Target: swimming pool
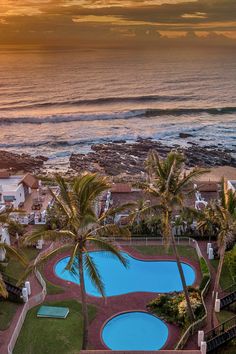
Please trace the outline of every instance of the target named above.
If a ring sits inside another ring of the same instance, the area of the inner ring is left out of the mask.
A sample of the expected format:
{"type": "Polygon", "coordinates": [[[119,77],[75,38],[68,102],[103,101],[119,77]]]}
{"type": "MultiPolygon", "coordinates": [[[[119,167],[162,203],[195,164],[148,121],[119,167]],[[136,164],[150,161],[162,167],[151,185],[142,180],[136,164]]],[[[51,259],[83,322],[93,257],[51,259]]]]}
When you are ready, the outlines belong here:
{"type": "MultiPolygon", "coordinates": [[[[128,261],[128,268],[126,268],[114,257],[103,251],[95,251],[90,253],[98,269],[104,283],[106,296],[112,296],[135,292],[154,292],[163,293],[182,290],[182,286],[176,262],[174,261],[144,261],[132,257],[126,253],[122,252],[122,254],[128,261]]],[[[55,266],[55,274],[62,279],[79,284],[80,283],[79,274],[75,275],[65,269],[69,259],[69,256],[60,260],[55,266]]],[[[187,285],[192,285],[195,280],[195,271],[189,264],[182,263],[184,273],[187,285]]],[[[100,294],[91,282],[86,271],[85,274],[86,293],[98,297],[102,296],[100,294]]]]}
{"type": "Polygon", "coordinates": [[[146,312],[128,312],[116,316],[109,320],[105,325],[102,331],[102,340],[109,349],[114,350],[158,350],[162,348],[166,342],[168,337],[168,328],[166,324],[157,317],[146,312]]]}

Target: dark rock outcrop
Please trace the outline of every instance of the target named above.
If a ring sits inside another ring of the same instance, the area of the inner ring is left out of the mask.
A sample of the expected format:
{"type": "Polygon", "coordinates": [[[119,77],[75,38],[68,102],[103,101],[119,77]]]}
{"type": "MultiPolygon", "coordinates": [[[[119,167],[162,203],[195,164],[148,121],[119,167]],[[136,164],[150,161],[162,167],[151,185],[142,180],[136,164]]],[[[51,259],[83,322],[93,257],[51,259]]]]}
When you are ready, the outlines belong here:
{"type": "Polygon", "coordinates": [[[40,156],[33,157],[27,154],[18,154],[6,151],[4,151],[0,150],[0,169],[5,169],[10,170],[14,172],[22,171],[29,172],[34,172],[38,171],[43,167],[44,161],[48,161],[46,157],[40,156]]]}
{"type": "MultiPolygon", "coordinates": [[[[86,154],[72,154],[70,160],[70,168],[75,171],[81,172],[84,171],[99,172],[111,176],[129,177],[131,179],[136,179],[145,174],[145,161],[149,151],[153,149],[157,151],[161,157],[165,157],[174,147],[167,146],[157,141],[146,139],[140,139],[135,143],[116,143],[96,144],[91,146],[92,152],[86,154]]],[[[196,166],[205,167],[210,167],[226,165],[236,167],[236,161],[230,154],[230,153],[220,148],[205,148],[194,144],[185,148],[175,145],[174,149],[184,153],[186,157],[186,167],[192,167],[196,166]]]]}

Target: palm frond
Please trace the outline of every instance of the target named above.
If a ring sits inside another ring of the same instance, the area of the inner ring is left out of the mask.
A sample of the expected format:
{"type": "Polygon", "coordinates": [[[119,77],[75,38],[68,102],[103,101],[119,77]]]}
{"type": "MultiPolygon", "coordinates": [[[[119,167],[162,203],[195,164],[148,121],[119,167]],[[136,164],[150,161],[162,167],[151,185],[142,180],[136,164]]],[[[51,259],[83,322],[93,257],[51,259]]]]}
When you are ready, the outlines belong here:
{"type": "Polygon", "coordinates": [[[122,255],[119,248],[113,243],[109,242],[106,240],[99,237],[93,236],[89,236],[88,238],[88,242],[89,241],[95,245],[95,246],[101,250],[105,251],[114,256],[126,267],[128,266],[128,262],[126,258],[122,255]]]}
{"type": "Polygon", "coordinates": [[[66,238],[70,238],[72,241],[75,240],[77,235],[72,232],[73,231],[67,230],[57,230],[59,231],[53,230],[50,230],[46,231],[36,232],[29,235],[26,235],[23,239],[23,244],[26,245],[33,244],[39,240],[42,239],[52,241],[58,240],[62,240],[66,238]]]}
{"type": "Polygon", "coordinates": [[[0,296],[4,298],[7,298],[8,296],[8,294],[4,281],[3,281],[1,273],[0,274],[0,296]]]}
{"type": "Polygon", "coordinates": [[[105,287],[100,274],[96,265],[93,260],[92,255],[91,257],[87,251],[84,255],[83,261],[84,263],[85,269],[87,272],[92,283],[102,296],[105,297],[105,287]]]}
{"type": "Polygon", "coordinates": [[[22,265],[27,266],[29,262],[28,261],[25,257],[23,253],[19,250],[14,247],[9,245],[5,243],[0,243],[0,247],[1,249],[5,249],[7,254],[9,255],[9,257],[14,259],[20,262],[22,265]]]}

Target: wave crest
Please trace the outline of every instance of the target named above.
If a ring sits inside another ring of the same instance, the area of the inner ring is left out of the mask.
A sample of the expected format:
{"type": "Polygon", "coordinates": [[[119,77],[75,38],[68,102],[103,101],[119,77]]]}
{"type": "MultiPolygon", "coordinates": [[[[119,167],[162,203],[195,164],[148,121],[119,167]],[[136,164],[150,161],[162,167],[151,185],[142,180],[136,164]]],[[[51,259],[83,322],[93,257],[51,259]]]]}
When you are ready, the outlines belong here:
{"type": "Polygon", "coordinates": [[[160,116],[176,116],[187,115],[202,114],[217,115],[232,114],[236,113],[236,107],[227,107],[217,108],[214,107],[210,108],[187,108],[153,109],[141,109],[118,112],[111,113],[87,114],[83,113],[67,115],[56,115],[33,117],[20,117],[16,118],[8,117],[10,118],[4,117],[0,118],[0,125],[21,124],[44,124],[49,123],[54,124],[71,122],[82,121],[110,120],[120,119],[147,118],[155,117],[160,116]]]}

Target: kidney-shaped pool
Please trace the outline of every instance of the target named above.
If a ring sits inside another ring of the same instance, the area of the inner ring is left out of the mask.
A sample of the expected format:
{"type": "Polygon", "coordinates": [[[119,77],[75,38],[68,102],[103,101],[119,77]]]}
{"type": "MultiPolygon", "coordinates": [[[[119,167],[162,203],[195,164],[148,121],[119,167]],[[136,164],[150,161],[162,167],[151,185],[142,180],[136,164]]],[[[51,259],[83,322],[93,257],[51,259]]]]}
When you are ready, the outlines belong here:
{"type": "MultiPolygon", "coordinates": [[[[104,283],[106,296],[112,296],[135,292],[153,292],[164,293],[183,290],[176,262],[174,261],[146,261],[137,259],[132,257],[126,253],[122,252],[122,254],[128,261],[128,267],[126,268],[120,263],[118,259],[103,251],[94,251],[89,253],[93,259],[104,283]]],[[[62,279],[79,284],[80,283],[79,274],[73,274],[65,268],[69,260],[69,256],[60,260],[55,266],[55,274],[62,279]]],[[[193,284],[195,280],[195,270],[189,265],[185,263],[182,263],[184,273],[187,285],[189,286],[193,284]]],[[[101,295],[91,282],[87,272],[85,270],[85,281],[87,294],[98,297],[102,296],[101,295]]]]}

